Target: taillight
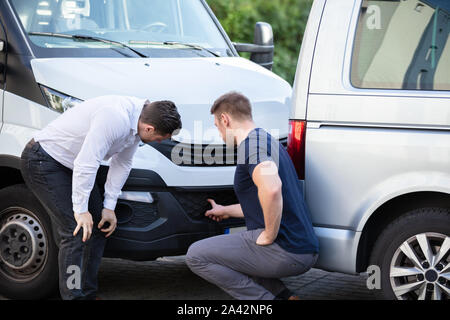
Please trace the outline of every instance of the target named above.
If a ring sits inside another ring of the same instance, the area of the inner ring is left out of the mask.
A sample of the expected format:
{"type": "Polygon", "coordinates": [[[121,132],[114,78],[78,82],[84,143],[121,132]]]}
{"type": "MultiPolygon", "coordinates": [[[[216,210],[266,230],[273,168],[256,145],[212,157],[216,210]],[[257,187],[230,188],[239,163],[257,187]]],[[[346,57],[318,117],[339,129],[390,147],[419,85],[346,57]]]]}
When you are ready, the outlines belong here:
{"type": "Polygon", "coordinates": [[[297,172],[298,177],[301,181],[305,179],[305,150],[306,128],[306,121],[294,120],[290,120],[290,124],[289,131],[287,152],[288,152],[293,162],[295,168],[297,172]]]}

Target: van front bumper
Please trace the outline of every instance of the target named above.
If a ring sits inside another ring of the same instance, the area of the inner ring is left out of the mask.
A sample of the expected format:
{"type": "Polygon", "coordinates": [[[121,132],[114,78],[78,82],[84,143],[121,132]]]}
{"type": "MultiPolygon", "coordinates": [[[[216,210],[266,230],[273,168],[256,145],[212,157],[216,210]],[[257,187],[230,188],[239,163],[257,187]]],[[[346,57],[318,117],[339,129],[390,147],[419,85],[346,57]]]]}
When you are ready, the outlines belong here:
{"type": "MultiPolygon", "coordinates": [[[[222,234],[229,228],[240,227],[245,224],[243,219],[228,219],[218,223],[204,216],[205,212],[212,208],[206,199],[214,199],[218,204],[225,205],[234,204],[238,202],[234,192],[233,186],[175,187],[169,187],[157,173],[149,170],[133,169],[123,189],[124,196],[119,200],[115,209],[118,222],[116,230],[107,241],[104,256],[109,257],[142,261],[153,260],[159,257],[184,254],[193,242],[209,237],[222,234]]],[[[101,190],[104,186],[108,171],[108,167],[100,167],[96,182],[101,190]]]]}

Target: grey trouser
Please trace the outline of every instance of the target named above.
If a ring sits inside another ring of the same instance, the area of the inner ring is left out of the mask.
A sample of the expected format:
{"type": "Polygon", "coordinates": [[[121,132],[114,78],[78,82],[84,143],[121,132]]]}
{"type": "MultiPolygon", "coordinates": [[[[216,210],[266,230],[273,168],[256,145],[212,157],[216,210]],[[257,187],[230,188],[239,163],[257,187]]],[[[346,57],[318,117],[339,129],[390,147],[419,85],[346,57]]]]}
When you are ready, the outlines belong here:
{"type": "Polygon", "coordinates": [[[255,243],[263,229],[257,229],[228,235],[223,235],[205,239],[192,244],[187,253],[186,262],[192,271],[201,277],[218,286],[234,298],[241,300],[272,300],[286,288],[280,278],[299,275],[309,270],[315,264],[318,254],[294,254],[285,250],[275,243],[268,246],[260,246],[255,243]]]}

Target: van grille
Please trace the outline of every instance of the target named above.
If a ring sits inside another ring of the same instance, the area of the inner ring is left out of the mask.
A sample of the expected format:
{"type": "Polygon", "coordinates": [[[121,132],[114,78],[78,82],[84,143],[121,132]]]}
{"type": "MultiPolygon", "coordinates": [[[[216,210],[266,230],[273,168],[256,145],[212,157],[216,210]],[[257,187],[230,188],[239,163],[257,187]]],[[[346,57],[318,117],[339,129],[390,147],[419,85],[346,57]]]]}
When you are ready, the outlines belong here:
{"type": "MultiPolygon", "coordinates": [[[[167,158],[179,166],[192,167],[206,167],[229,166],[235,166],[237,163],[237,148],[231,149],[227,149],[225,145],[207,145],[191,144],[193,145],[179,143],[171,140],[166,140],[160,143],[149,143],[149,145],[156,149],[167,158]],[[175,154],[177,155],[177,159],[172,159],[172,150],[177,147],[175,154]],[[216,156],[216,150],[221,150],[221,156],[216,156]]],[[[280,144],[285,148],[287,148],[287,137],[279,140],[280,144]]]]}

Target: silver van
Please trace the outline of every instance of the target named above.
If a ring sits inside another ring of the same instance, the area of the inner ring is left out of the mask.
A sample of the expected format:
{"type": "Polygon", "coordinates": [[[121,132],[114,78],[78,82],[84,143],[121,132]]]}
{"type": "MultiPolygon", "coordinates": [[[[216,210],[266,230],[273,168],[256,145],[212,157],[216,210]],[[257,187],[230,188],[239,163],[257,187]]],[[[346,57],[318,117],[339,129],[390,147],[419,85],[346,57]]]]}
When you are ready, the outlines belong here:
{"type": "Polygon", "coordinates": [[[320,258],[316,267],[327,270],[356,274],[368,270],[374,286],[383,298],[409,300],[424,299],[449,300],[450,294],[450,1],[446,0],[376,0],[316,0],[313,5],[302,45],[294,87],[288,148],[304,187],[304,193],[321,246],[320,258]]]}

